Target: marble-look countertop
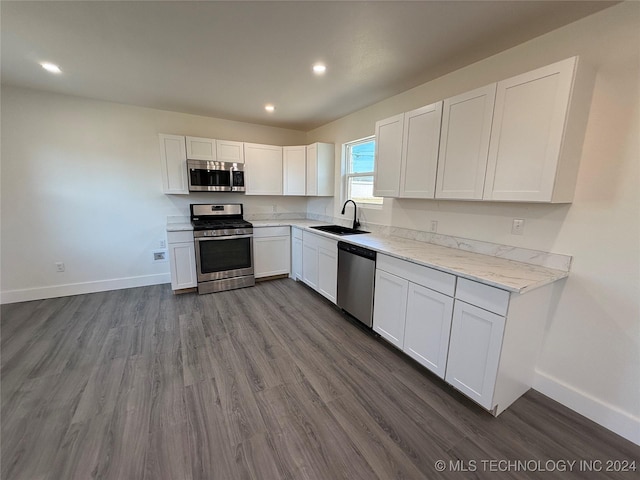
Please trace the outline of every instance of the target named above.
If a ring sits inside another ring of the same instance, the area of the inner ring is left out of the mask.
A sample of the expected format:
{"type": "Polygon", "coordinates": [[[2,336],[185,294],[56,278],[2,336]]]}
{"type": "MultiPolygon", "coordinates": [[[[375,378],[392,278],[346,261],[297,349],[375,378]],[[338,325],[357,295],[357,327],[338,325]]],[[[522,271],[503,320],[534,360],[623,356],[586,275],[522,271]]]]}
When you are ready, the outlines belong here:
{"type": "MultiPolygon", "coordinates": [[[[273,220],[252,220],[253,227],[286,226],[294,226],[324,236],[368,248],[377,252],[415,263],[516,293],[523,293],[559,280],[568,276],[569,272],[466,251],[398,237],[381,235],[372,233],[364,234],[340,236],[309,228],[328,223],[312,220],[299,220],[275,219],[273,220]]],[[[190,223],[167,223],[167,231],[175,231],[192,230],[190,223]]]]}
{"type": "Polygon", "coordinates": [[[180,222],[176,222],[174,223],[167,223],[166,231],[168,232],[183,231],[192,231],[193,227],[191,223],[189,221],[188,223],[184,222],[184,223],[180,222]]]}

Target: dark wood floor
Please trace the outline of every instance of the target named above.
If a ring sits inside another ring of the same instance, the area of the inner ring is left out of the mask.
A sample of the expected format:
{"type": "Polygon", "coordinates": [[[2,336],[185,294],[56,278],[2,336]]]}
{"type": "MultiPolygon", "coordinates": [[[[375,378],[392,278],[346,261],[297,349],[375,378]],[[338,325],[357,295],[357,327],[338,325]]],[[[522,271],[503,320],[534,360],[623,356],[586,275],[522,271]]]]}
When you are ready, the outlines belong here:
{"type": "MultiPolygon", "coordinates": [[[[254,288],[201,296],[193,294],[174,296],[167,285],[139,288],[2,306],[1,373],[2,420],[1,479],[57,480],[62,479],[268,479],[375,479],[494,478],[501,464],[482,463],[491,460],[539,460],[549,469],[548,461],[639,460],[639,448],[532,390],[498,418],[494,418],[378,338],[352,324],[334,307],[301,284],[287,279],[260,283],[254,288]],[[451,473],[452,464],[475,472],[451,473]],[[445,460],[445,472],[439,473],[435,461],[445,460]]],[[[576,464],[573,472],[527,472],[502,465],[502,478],[586,478],[576,464]]],[[[604,472],[588,478],[636,478],[637,474],[604,472]]]]}

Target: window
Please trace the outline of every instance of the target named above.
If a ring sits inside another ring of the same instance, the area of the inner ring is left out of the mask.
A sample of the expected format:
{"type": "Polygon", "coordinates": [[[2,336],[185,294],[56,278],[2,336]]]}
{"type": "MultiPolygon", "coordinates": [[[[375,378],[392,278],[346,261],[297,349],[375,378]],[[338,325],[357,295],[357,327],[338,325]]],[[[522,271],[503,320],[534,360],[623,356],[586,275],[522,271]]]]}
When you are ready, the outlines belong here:
{"type": "Polygon", "coordinates": [[[366,204],[381,205],[383,202],[383,197],[373,197],[374,166],[375,164],[375,137],[369,137],[364,139],[345,144],[346,166],[345,182],[346,200],[350,199],[360,204],[366,204]]]}

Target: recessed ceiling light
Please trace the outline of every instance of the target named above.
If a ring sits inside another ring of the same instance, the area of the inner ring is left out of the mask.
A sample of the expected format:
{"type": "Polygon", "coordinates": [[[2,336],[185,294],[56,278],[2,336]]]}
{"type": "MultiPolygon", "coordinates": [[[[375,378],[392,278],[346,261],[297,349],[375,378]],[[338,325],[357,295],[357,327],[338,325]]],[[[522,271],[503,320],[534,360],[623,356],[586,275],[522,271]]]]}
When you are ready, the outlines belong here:
{"type": "Polygon", "coordinates": [[[268,104],[264,107],[267,112],[271,113],[275,111],[275,106],[271,104],[268,104]]]}
{"type": "Polygon", "coordinates": [[[41,63],[41,65],[44,69],[51,73],[53,73],[57,74],[61,73],[61,69],[56,65],[52,63],[46,62],[41,63]]]}
{"type": "Polygon", "coordinates": [[[321,63],[316,63],[318,64],[313,65],[313,72],[318,75],[324,74],[326,71],[326,67],[325,65],[321,63]]]}

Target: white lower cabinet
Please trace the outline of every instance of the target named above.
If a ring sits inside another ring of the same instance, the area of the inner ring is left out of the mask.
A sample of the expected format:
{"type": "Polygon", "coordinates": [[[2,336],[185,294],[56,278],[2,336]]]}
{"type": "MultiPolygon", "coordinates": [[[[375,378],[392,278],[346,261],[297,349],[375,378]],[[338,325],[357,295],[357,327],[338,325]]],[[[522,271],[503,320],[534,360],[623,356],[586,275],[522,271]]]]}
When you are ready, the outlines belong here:
{"type": "Polygon", "coordinates": [[[254,265],[254,274],[256,279],[272,276],[285,274],[289,274],[290,270],[290,234],[288,225],[280,227],[254,227],[253,247],[254,265]]]}
{"type": "Polygon", "coordinates": [[[171,287],[173,291],[197,287],[197,277],[195,253],[195,245],[192,231],[181,231],[177,232],[167,232],[168,248],[171,277],[171,287]]]}
{"type": "Polygon", "coordinates": [[[304,230],[302,245],[302,278],[303,282],[334,303],[336,303],[337,289],[337,241],[304,230]]]}
{"type": "Polygon", "coordinates": [[[491,409],[499,362],[505,324],[505,317],[498,315],[456,299],[453,318],[446,375],[446,381],[487,409],[491,409]]]}
{"type": "Polygon", "coordinates": [[[291,249],[291,277],[295,280],[302,280],[303,251],[303,236],[301,228],[292,227],[291,236],[292,236],[291,241],[292,248],[291,249]]]}
{"type": "Polygon", "coordinates": [[[328,246],[321,243],[318,247],[318,292],[335,304],[337,301],[337,242],[328,241],[330,242],[328,246]]]}
{"type": "Polygon", "coordinates": [[[373,329],[384,338],[440,377],[444,378],[446,366],[453,301],[452,297],[415,282],[420,282],[452,294],[456,277],[430,268],[391,258],[380,254],[376,274],[373,329]],[[394,270],[392,274],[382,269],[394,270]]]}
{"type": "Polygon", "coordinates": [[[408,281],[402,278],[379,269],[377,269],[375,280],[375,292],[373,322],[373,329],[384,338],[395,346],[401,349],[403,348],[405,325],[405,319],[407,303],[408,281]]]}
{"type": "Polygon", "coordinates": [[[498,415],[531,388],[535,374],[535,367],[543,339],[550,301],[554,286],[550,284],[523,294],[512,293],[495,287],[378,253],[376,271],[373,329],[385,339],[493,414],[498,415]]]}
{"type": "Polygon", "coordinates": [[[444,379],[447,362],[453,305],[452,298],[422,286],[410,282],[408,289],[406,319],[403,351],[411,357],[440,377],[444,379]]]}

